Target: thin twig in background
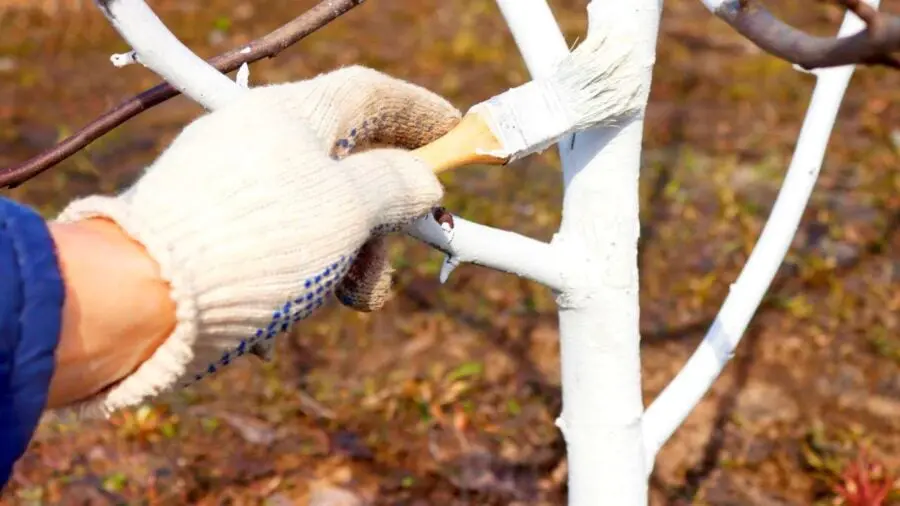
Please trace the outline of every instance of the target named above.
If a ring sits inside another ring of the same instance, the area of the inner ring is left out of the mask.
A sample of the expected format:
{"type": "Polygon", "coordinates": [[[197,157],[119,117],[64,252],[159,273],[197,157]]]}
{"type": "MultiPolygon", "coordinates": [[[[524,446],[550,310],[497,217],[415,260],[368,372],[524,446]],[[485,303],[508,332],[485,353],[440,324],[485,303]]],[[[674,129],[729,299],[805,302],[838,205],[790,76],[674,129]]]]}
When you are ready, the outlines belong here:
{"type": "Polygon", "coordinates": [[[813,36],[784,23],[776,17],[758,0],[702,0],[708,9],[764,51],[808,70],[852,64],[879,65],[900,68],[900,60],[895,53],[900,50],[900,17],[880,12],[872,8],[862,0],[835,0],[866,22],[867,28],[859,33],[843,38],[813,36]]]}
{"type": "MultiPolygon", "coordinates": [[[[94,141],[135,116],[178,95],[178,91],[169,84],[163,83],[147,90],[119,104],[53,147],[19,164],[0,170],[0,188],[14,188],[68,158],[94,141]]],[[[282,51],[364,2],[364,0],[324,0],[293,20],[272,32],[241,47],[212,58],[209,63],[222,72],[232,72],[245,63],[251,63],[278,55],[282,51]]]]}

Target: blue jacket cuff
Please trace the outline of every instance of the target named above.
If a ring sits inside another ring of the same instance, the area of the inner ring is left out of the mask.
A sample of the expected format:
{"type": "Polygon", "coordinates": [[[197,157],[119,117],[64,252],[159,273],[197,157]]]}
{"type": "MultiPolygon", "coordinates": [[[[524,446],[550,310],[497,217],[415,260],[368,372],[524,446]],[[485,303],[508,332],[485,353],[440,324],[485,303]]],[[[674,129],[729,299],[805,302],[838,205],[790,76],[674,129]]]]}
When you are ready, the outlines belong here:
{"type": "Polygon", "coordinates": [[[0,198],[0,490],[8,481],[13,465],[23,454],[33,436],[45,407],[55,362],[55,352],[59,341],[65,292],[56,254],[56,250],[45,220],[33,210],[4,198],[0,198]]]}

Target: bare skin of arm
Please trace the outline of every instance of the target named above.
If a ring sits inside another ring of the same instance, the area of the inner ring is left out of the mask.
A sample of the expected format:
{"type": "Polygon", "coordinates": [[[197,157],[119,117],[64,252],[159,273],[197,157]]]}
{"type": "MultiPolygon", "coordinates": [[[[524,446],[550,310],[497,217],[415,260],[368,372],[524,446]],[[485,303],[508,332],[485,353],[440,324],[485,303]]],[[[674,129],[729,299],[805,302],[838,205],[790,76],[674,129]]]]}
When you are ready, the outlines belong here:
{"type": "Polygon", "coordinates": [[[133,241],[114,223],[100,218],[67,224],[49,223],[50,233],[55,243],[66,292],[60,340],[56,355],[56,367],[51,383],[47,408],[58,408],[86,398],[117,382],[133,371],[163,343],[175,326],[175,306],[169,296],[169,286],[160,276],[159,267],[149,256],[141,245],[133,241]]]}

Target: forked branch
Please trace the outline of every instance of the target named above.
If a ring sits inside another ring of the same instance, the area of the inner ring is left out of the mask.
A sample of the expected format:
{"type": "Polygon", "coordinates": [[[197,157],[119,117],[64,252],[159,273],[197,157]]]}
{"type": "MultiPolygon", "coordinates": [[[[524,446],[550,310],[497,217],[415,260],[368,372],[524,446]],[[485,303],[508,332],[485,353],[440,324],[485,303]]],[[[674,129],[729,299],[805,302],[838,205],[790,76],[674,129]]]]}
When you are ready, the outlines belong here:
{"type": "Polygon", "coordinates": [[[835,0],[866,23],[866,29],[845,37],[821,37],[808,34],[785,23],[776,17],[758,0],[702,0],[707,8],[760,48],[771,54],[808,70],[854,64],[879,65],[900,68],[900,59],[896,54],[900,48],[900,17],[883,13],[873,8],[863,0],[835,0]]]}
{"type": "MultiPolygon", "coordinates": [[[[122,102],[53,147],[19,164],[0,170],[0,188],[13,188],[54,166],[76,153],[97,139],[139,114],[180,94],[170,83],[162,83],[122,102]]],[[[251,63],[276,56],[284,50],[362,3],[365,0],[324,0],[293,20],[272,32],[241,47],[212,58],[209,63],[221,72],[232,72],[245,63],[251,63]]]]}

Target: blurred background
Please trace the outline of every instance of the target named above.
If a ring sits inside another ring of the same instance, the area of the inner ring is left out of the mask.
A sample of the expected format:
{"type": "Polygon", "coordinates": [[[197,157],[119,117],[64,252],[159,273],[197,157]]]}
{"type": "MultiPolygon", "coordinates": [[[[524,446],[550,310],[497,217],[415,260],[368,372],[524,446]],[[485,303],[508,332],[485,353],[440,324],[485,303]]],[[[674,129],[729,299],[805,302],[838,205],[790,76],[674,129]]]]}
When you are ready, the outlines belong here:
{"type": "MultiPolygon", "coordinates": [[[[462,265],[442,287],[437,278],[442,256],[406,236],[392,242],[397,266],[396,296],[382,312],[365,315],[333,305],[279,341],[279,356],[269,365],[250,359],[157,404],[120,413],[108,422],[45,421],[0,504],[463,505],[565,504],[565,448],[553,422],[560,409],[558,337],[553,299],[543,287],[475,266],[462,265]]],[[[652,504],[767,505],[835,504],[835,486],[844,482],[860,454],[885,472],[900,473],[900,170],[900,72],[862,67],[851,83],[813,200],[787,261],[725,374],[661,452],[652,479],[652,504]]],[[[645,403],[649,403],[682,365],[702,336],[760,233],[788,163],[815,80],[751,46],[694,0],[666,0],[647,124],[642,189],[641,296],[645,403]]],[[[529,79],[523,63],[493,0],[370,0],[277,57],[251,66],[251,84],[299,80],[348,64],[364,64],[444,94],[462,109],[529,79]]],[[[137,65],[115,70],[108,55],[128,50],[90,1],[0,0],[0,166],[8,166],[46,149],[119,101],[158,82],[154,74],[137,65]]],[[[5,195],[35,206],[50,217],[72,198],[92,192],[112,192],[128,184],[201,109],[179,97],[132,120],[57,167],[5,195]]],[[[447,208],[469,219],[548,240],[558,224],[561,193],[559,163],[553,150],[506,168],[472,167],[446,175],[447,208]]],[[[258,37],[314,5],[314,0],[159,0],[149,2],[177,35],[207,58],[258,37]]],[[[835,33],[843,12],[827,2],[770,0],[769,4],[789,21],[824,36],[835,33]]],[[[586,23],[583,0],[552,0],[551,4],[570,44],[582,38],[586,23]]],[[[887,0],[883,8],[897,12],[900,1],[887,0]]]]}

